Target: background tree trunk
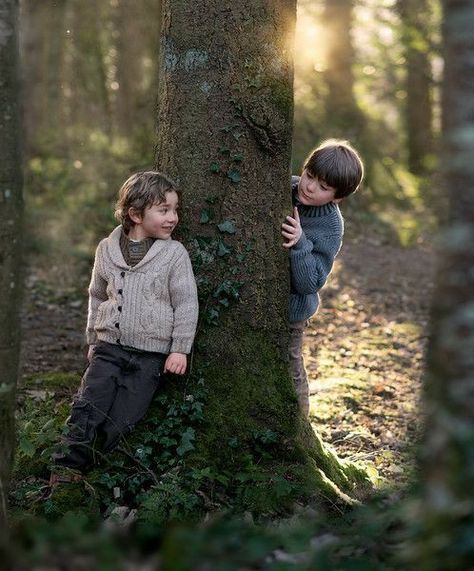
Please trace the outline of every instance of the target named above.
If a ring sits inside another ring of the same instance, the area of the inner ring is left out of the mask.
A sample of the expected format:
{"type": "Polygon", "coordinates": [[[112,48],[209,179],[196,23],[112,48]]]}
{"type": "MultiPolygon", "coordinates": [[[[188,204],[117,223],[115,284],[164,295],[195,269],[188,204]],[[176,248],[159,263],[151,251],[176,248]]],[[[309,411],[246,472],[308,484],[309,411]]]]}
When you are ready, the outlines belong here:
{"type": "Polygon", "coordinates": [[[201,296],[201,320],[197,338],[194,371],[203,376],[209,393],[204,428],[199,436],[194,461],[238,474],[251,464],[262,476],[259,482],[247,482],[245,508],[264,511],[277,502],[276,482],[293,485],[299,494],[318,494],[347,502],[354,489],[354,479],[366,477],[352,465],[344,465],[322,451],[321,443],[297,411],[297,400],[287,372],[287,309],[289,284],[286,254],[281,245],[280,226],[284,215],[290,212],[290,168],[293,102],[292,42],[296,7],[296,0],[247,0],[237,3],[227,0],[163,1],[158,140],[156,155],[157,167],[176,179],[183,193],[182,237],[191,251],[201,296]],[[272,454],[261,454],[262,433],[271,439],[272,454]]]}
{"type": "Polygon", "coordinates": [[[14,429],[15,393],[18,372],[20,332],[18,314],[20,290],[20,247],[22,232],[22,184],[21,153],[18,137],[20,130],[19,111],[18,62],[18,0],[3,0],[0,4],[0,77],[2,78],[0,90],[0,240],[1,247],[0,258],[0,286],[2,294],[0,300],[0,391],[0,524],[4,525],[6,516],[6,505],[11,466],[13,458],[15,437],[14,429]]]}
{"type": "Polygon", "coordinates": [[[136,123],[137,109],[137,96],[139,79],[136,75],[141,65],[141,53],[144,47],[143,36],[141,32],[139,15],[141,6],[131,0],[120,0],[117,9],[117,79],[119,86],[117,93],[116,111],[117,125],[120,133],[126,136],[132,134],[133,127],[136,123]]]}
{"type": "MultiPolygon", "coordinates": [[[[24,93],[26,114],[24,123],[25,129],[25,153],[28,157],[37,152],[45,141],[53,141],[58,132],[63,130],[63,100],[62,93],[64,74],[64,53],[66,34],[65,14],[67,0],[59,0],[55,2],[37,2],[33,0],[24,0],[21,4],[21,44],[24,93]],[[49,34],[44,34],[47,29],[49,34]]],[[[65,144],[62,140],[61,147],[65,144]]]]}
{"type": "Polygon", "coordinates": [[[429,157],[433,152],[433,125],[432,76],[430,57],[430,41],[428,28],[430,9],[430,3],[426,0],[398,0],[397,4],[401,19],[402,33],[402,40],[404,47],[406,63],[406,73],[405,80],[406,98],[404,106],[404,111],[407,140],[408,164],[410,171],[419,175],[427,174],[429,157]]]}
{"type": "Polygon", "coordinates": [[[115,67],[116,50],[114,44],[108,36],[113,33],[110,11],[117,9],[115,5],[106,3],[96,0],[90,0],[86,4],[79,1],[72,2],[67,6],[66,19],[70,39],[66,56],[66,83],[70,100],[67,109],[68,116],[66,123],[73,126],[84,125],[90,128],[101,128],[110,138],[113,134],[112,98],[111,85],[115,79],[115,67]],[[109,61],[108,67],[106,63],[107,57],[109,61]]]}
{"type": "Polygon", "coordinates": [[[140,136],[145,142],[149,152],[149,137],[154,135],[148,118],[156,112],[156,99],[158,79],[158,74],[156,70],[151,74],[150,66],[158,67],[157,55],[159,51],[159,36],[160,2],[156,0],[120,0],[116,9],[115,21],[117,33],[116,42],[117,49],[116,68],[116,74],[118,85],[115,104],[115,120],[119,133],[127,138],[140,136]]]}
{"type": "Polygon", "coordinates": [[[333,124],[334,136],[341,136],[356,141],[360,138],[364,130],[364,119],[354,97],[354,75],[353,71],[354,53],[351,36],[353,0],[326,0],[324,14],[325,30],[327,37],[327,68],[324,75],[327,86],[326,109],[326,115],[331,118],[333,124]]]}
{"type": "Polygon", "coordinates": [[[421,538],[417,553],[423,569],[470,569],[474,560],[474,545],[472,541],[474,530],[474,361],[473,355],[474,331],[474,185],[474,106],[473,91],[474,37],[472,33],[474,18],[474,4],[465,0],[456,2],[444,1],[444,44],[445,70],[443,104],[443,133],[441,163],[443,168],[444,190],[449,195],[450,203],[449,214],[442,237],[437,285],[433,305],[426,391],[427,422],[423,458],[423,473],[424,491],[420,516],[422,521],[421,538]]]}

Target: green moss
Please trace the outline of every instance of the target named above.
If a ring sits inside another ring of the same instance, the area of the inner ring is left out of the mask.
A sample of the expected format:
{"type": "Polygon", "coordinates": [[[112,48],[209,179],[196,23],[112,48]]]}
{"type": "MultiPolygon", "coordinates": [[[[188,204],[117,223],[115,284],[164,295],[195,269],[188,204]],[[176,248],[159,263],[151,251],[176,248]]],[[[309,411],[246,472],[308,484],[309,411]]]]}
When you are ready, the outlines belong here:
{"type": "Polygon", "coordinates": [[[270,77],[265,79],[265,85],[270,89],[270,100],[279,111],[283,117],[287,117],[291,115],[293,108],[293,92],[291,87],[286,80],[280,80],[274,77],[270,77]]]}
{"type": "Polygon", "coordinates": [[[52,490],[50,495],[42,502],[37,502],[36,513],[45,517],[50,520],[55,520],[60,518],[69,512],[85,515],[89,521],[100,520],[100,512],[99,505],[92,489],[87,486],[84,481],[78,483],[62,484],[52,490]]]}
{"type": "Polygon", "coordinates": [[[26,376],[22,381],[21,388],[32,389],[36,389],[40,388],[44,390],[49,390],[54,391],[58,389],[63,389],[69,391],[76,391],[81,380],[81,376],[76,373],[54,372],[48,373],[39,373],[26,376]]]}
{"type": "Polygon", "coordinates": [[[286,363],[282,360],[273,342],[262,334],[252,331],[242,334],[239,339],[225,340],[225,331],[236,331],[235,327],[218,328],[208,331],[206,345],[213,350],[202,356],[208,363],[203,372],[210,395],[206,404],[204,426],[197,434],[196,447],[189,460],[203,466],[212,466],[215,470],[231,474],[231,485],[235,490],[236,501],[245,509],[270,512],[287,508],[298,498],[323,497],[333,502],[351,503],[372,487],[367,473],[351,463],[340,460],[334,452],[322,443],[307,421],[299,415],[296,395],[289,377],[286,363]],[[226,366],[214,355],[219,355],[218,346],[225,346],[226,366]],[[239,478],[245,479],[245,486],[239,486],[239,478]]]}

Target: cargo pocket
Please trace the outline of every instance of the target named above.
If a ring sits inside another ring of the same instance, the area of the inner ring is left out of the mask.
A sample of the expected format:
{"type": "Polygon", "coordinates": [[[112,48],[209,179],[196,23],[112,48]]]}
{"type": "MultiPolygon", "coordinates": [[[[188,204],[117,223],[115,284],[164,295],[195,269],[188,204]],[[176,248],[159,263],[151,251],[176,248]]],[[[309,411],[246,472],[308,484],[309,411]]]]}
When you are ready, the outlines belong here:
{"type": "Polygon", "coordinates": [[[71,413],[67,421],[68,432],[67,437],[68,440],[78,443],[82,443],[93,439],[94,437],[90,422],[91,409],[91,405],[79,397],[78,399],[73,402],[71,413]]]}

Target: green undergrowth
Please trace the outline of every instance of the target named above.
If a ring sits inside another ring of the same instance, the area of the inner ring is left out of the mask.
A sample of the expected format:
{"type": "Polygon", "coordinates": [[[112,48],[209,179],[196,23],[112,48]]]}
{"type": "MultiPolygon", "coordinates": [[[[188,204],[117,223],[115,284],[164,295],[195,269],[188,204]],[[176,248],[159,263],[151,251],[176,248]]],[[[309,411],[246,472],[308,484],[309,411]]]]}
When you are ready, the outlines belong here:
{"type": "MultiPolygon", "coordinates": [[[[136,530],[159,529],[171,521],[201,521],[207,514],[222,511],[233,513],[249,512],[258,519],[291,512],[295,504],[318,503],[345,509],[365,496],[372,488],[369,477],[363,468],[342,460],[313,432],[309,424],[298,415],[296,396],[287,375],[286,365],[272,355],[269,342],[254,332],[248,339],[233,344],[235,355],[228,351],[226,368],[209,361],[199,369],[197,364],[188,379],[172,378],[165,381],[146,417],[120,444],[116,451],[100,459],[98,466],[81,483],[61,486],[50,495],[48,485],[51,454],[59,444],[69,410],[72,391],[78,384],[79,376],[52,374],[29,377],[23,385],[18,430],[18,444],[11,496],[12,511],[16,514],[29,512],[54,520],[71,510],[89,514],[91,518],[106,517],[119,505],[136,510],[136,530]],[[242,365],[241,352],[249,356],[242,365]],[[231,367],[233,358],[240,366],[231,367]]],[[[217,326],[201,345],[200,350],[205,355],[207,343],[214,344],[222,333],[217,326]]]]}
{"type": "Polygon", "coordinates": [[[41,564],[68,564],[72,569],[76,560],[91,569],[117,570],[131,568],[131,564],[175,571],[188,571],[192,569],[211,569],[215,571],[232,571],[236,569],[280,571],[294,569],[302,571],[316,569],[346,571],[388,571],[406,568],[408,527],[403,518],[403,511],[391,504],[388,496],[378,496],[366,505],[344,513],[334,512],[330,514],[299,505],[291,516],[255,522],[249,513],[237,515],[221,512],[196,525],[178,524],[167,527],[159,536],[151,527],[137,535],[105,526],[93,525],[85,515],[71,512],[52,522],[45,519],[28,517],[16,522],[8,549],[3,548],[2,559],[6,564],[13,559],[27,568],[41,564]]]}

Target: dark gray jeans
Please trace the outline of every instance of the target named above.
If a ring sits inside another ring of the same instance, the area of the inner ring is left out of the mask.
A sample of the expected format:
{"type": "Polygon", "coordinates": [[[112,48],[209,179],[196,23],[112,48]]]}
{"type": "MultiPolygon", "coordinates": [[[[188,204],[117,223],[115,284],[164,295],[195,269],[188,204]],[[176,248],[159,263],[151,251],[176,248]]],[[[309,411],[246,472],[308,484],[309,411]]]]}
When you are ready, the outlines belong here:
{"type": "Polygon", "coordinates": [[[127,349],[120,346],[103,342],[99,342],[96,346],[90,364],[83,377],[80,388],[74,399],[70,416],[67,421],[68,431],[64,441],[67,446],[67,452],[53,454],[53,464],[85,471],[96,461],[97,452],[108,452],[116,446],[122,437],[129,433],[137,422],[142,419],[149,407],[160,380],[166,355],[160,353],[142,352],[127,349]]]}

